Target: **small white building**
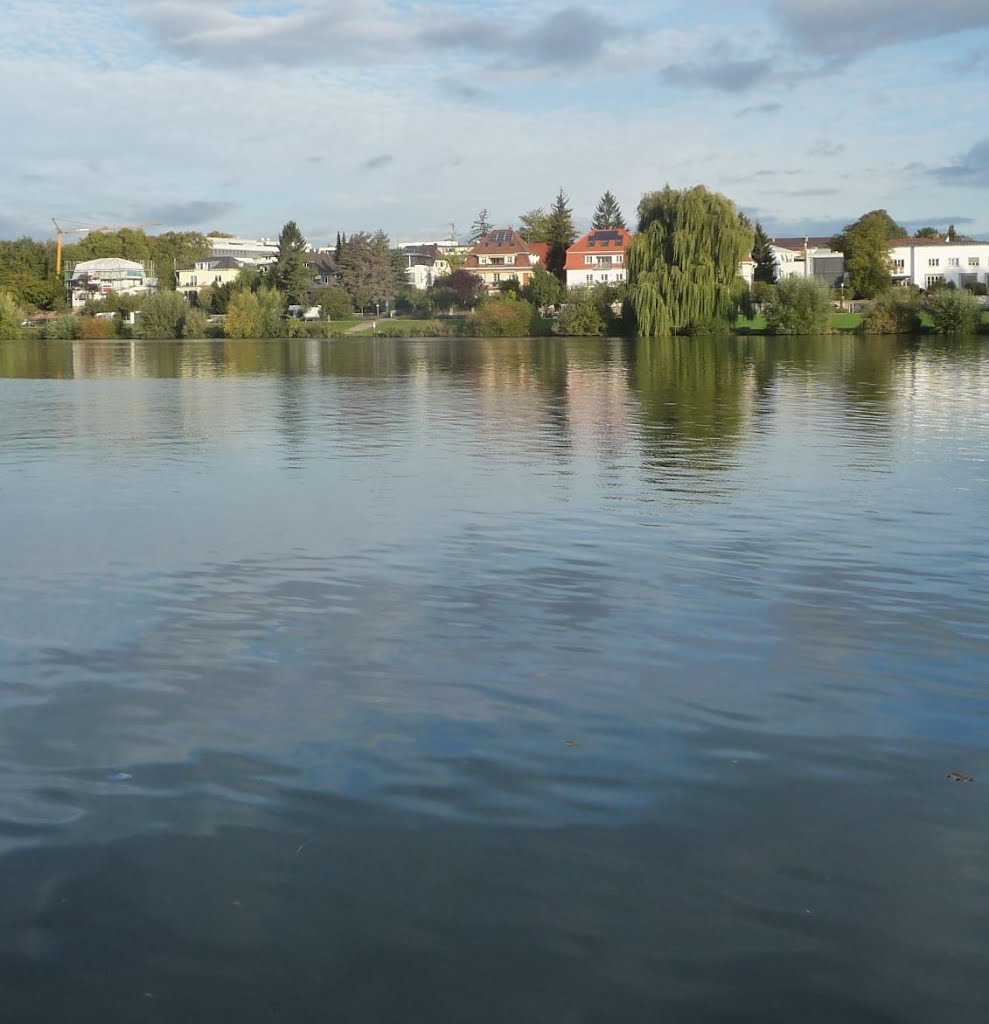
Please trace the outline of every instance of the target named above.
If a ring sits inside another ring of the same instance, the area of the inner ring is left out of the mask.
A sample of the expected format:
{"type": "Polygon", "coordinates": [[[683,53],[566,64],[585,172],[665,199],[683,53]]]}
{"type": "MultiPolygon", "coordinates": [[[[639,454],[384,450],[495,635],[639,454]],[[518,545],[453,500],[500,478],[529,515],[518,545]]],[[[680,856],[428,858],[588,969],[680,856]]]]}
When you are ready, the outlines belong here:
{"type": "Polygon", "coordinates": [[[158,281],[155,275],[153,262],[144,263],[118,258],[103,258],[79,262],[66,269],[66,286],[71,309],[78,310],[89,300],[102,298],[112,293],[120,295],[147,295],[157,290],[158,281]]]}
{"type": "Polygon", "coordinates": [[[432,286],[437,279],[450,274],[452,267],[437,243],[416,244],[412,243],[401,246],[406,262],[405,275],[407,283],[418,290],[425,290],[432,286]]]}
{"type": "Polygon", "coordinates": [[[775,238],[770,241],[775,260],[778,283],[793,277],[813,278],[830,288],[838,287],[844,277],[844,257],[841,252],[832,249],[830,238],[805,236],[793,238],[775,238]]]}
{"type": "Polygon", "coordinates": [[[989,285],[989,242],[949,240],[945,238],[903,238],[890,240],[893,282],[905,286],[912,284],[925,291],[938,284],[950,283],[959,288],[974,284],[989,285]]]}

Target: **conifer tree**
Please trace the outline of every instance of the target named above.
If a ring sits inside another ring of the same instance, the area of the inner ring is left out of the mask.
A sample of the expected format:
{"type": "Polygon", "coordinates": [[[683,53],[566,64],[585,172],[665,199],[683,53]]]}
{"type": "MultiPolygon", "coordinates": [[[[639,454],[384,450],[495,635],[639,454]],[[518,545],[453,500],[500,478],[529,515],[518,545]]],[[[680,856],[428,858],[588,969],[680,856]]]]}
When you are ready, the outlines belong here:
{"type": "Polygon", "coordinates": [[[752,256],[755,263],[754,281],[775,284],[777,279],[777,268],[775,258],[770,239],[762,227],[761,223],[757,222],[755,226],[752,256]]]}
{"type": "Polygon", "coordinates": [[[599,202],[592,219],[592,226],[593,230],[626,229],[626,225],[619,204],[609,189],[604,194],[599,202]]]}
{"type": "Polygon", "coordinates": [[[572,217],[572,212],[566,192],[561,188],[547,216],[545,228],[545,240],[550,246],[546,268],[556,275],[561,281],[565,281],[565,267],[567,250],[573,243],[577,236],[572,217]]]}

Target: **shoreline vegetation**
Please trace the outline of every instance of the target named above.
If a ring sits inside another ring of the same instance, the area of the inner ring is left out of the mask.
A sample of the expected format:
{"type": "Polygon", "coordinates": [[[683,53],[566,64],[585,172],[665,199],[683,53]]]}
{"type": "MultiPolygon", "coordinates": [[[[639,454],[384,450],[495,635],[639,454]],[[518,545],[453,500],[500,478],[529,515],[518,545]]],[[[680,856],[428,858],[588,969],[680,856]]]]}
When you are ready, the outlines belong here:
{"type": "MultiPolygon", "coordinates": [[[[890,242],[905,232],[884,210],[870,211],[830,241],[844,257],[844,271],[828,285],[812,276],[784,276],[764,229],[750,221],[728,198],[699,185],[682,191],[668,187],[644,195],[639,205],[637,232],[627,243],[617,279],[568,287],[565,265],[577,235],[567,194],[561,189],[548,211],[538,208],[521,215],[518,236],[527,247],[523,273],[514,273],[514,257],[497,257],[513,267],[485,282],[468,261],[466,245],[454,246],[424,288],[407,279],[406,253],[382,231],[337,236],[336,247],[313,251],[293,220],[284,225],[272,261],[236,267],[228,280],[207,275],[214,240],[231,237],[223,233],[173,232],[147,236],[143,230],[94,231],[72,246],[32,240],[0,241],[0,339],[93,340],[246,339],[366,337],[591,337],[893,335],[989,333],[984,284],[974,279],[962,285],[929,278],[928,289],[894,285],[890,242]],[[89,276],[99,262],[125,261],[140,277],[148,267],[148,285],[124,288],[89,276]],[[202,286],[178,292],[179,271],[203,269],[202,286]],[[53,268],[67,267],[63,281],[53,268]]],[[[620,209],[608,191],[594,213],[593,230],[626,228],[620,209]]],[[[483,255],[502,232],[493,229],[483,209],[469,236],[483,255]]]]}

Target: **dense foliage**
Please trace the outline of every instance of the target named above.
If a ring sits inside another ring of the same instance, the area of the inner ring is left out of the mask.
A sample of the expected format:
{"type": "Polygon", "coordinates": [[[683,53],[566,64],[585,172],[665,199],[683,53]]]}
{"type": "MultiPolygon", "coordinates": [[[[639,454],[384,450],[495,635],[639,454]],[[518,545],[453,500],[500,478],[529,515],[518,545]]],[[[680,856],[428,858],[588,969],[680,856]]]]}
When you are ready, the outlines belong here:
{"type": "Polygon", "coordinates": [[[889,335],[894,334],[909,334],[917,331],[921,328],[920,305],[919,296],[911,289],[889,289],[875,299],[869,311],[863,319],[862,331],[867,334],[889,335]]]}
{"type": "Polygon", "coordinates": [[[535,332],[536,311],[533,305],[513,292],[509,292],[496,296],[487,298],[478,308],[470,322],[470,331],[473,335],[481,337],[527,337],[535,332]]]}
{"type": "Polygon", "coordinates": [[[981,305],[973,295],[964,290],[940,289],[928,296],[927,309],[935,332],[939,334],[953,334],[974,333],[978,328],[981,317],[981,305]]]}
{"type": "Polygon", "coordinates": [[[275,338],[283,336],[285,332],[282,316],[285,304],[283,295],[274,289],[262,289],[258,291],[243,290],[235,292],[230,299],[225,325],[225,332],[228,337],[244,339],[257,338],[275,338]]]}
{"type": "Polygon", "coordinates": [[[0,340],[15,338],[19,334],[23,313],[15,297],[7,291],[0,291],[0,340]]]}
{"type": "Polygon", "coordinates": [[[639,206],[639,232],[629,252],[629,304],[638,334],[649,336],[689,332],[704,326],[733,323],[748,291],[737,270],[742,257],[751,249],[752,233],[730,199],[699,186],[683,191],[668,188],[645,195],[639,206]]]}
{"type": "Polygon", "coordinates": [[[832,247],[845,255],[845,267],[854,295],[861,298],[874,298],[892,286],[892,262],[889,243],[891,239],[905,236],[906,232],[885,210],[875,210],[864,215],[832,239],[832,247]]]}
{"type": "Polygon", "coordinates": [[[831,297],[827,289],[812,278],[790,277],[779,283],[765,305],[765,315],[768,331],[775,335],[809,335],[826,333],[829,328],[831,309],[831,297]]]}

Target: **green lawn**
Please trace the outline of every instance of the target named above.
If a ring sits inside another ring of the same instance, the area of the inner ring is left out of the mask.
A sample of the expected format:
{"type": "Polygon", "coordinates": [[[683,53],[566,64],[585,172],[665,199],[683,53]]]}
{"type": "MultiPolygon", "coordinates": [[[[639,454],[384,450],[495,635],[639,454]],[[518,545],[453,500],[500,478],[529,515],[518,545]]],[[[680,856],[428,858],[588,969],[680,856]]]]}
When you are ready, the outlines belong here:
{"type": "MultiPolygon", "coordinates": [[[[858,329],[864,317],[861,313],[832,313],[830,324],[832,329],[838,331],[853,331],[858,329]]],[[[764,316],[760,314],[751,319],[743,317],[738,320],[736,326],[740,333],[762,334],[766,332],[766,321],[764,316]]]]}

